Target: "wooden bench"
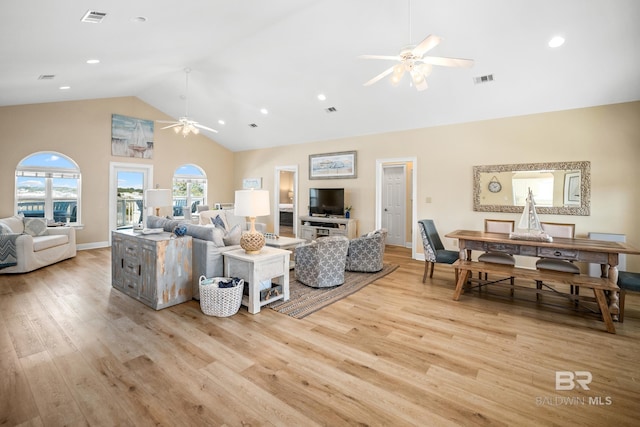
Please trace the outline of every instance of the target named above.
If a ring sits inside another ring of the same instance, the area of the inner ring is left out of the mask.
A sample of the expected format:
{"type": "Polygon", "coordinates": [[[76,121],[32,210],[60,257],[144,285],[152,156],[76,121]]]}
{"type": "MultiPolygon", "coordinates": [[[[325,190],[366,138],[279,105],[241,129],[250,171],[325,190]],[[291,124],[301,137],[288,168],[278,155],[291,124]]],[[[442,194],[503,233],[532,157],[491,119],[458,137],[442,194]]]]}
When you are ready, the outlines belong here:
{"type": "Polygon", "coordinates": [[[486,273],[493,275],[518,278],[579,287],[592,289],[601,312],[606,328],[609,333],[615,333],[615,328],[604,291],[618,292],[619,288],[616,284],[610,281],[606,278],[598,278],[582,275],[541,270],[536,270],[504,265],[472,261],[457,260],[453,265],[459,272],[458,279],[453,299],[457,301],[462,293],[464,285],[467,282],[469,275],[475,272],[486,273]]]}

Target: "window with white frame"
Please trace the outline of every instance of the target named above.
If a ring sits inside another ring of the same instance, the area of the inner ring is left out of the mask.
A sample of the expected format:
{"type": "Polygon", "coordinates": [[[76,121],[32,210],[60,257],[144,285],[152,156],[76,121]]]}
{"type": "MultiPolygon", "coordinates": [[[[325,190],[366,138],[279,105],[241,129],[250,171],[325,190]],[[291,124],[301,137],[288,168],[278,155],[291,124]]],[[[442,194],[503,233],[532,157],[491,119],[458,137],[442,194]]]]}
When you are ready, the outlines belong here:
{"type": "Polygon", "coordinates": [[[62,222],[79,223],[81,208],[81,175],[79,167],[72,159],[62,154],[54,152],[37,152],[26,157],[16,166],[15,195],[15,212],[26,217],[43,217],[56,222],[62,222]]]}
{"type": "Polygon", "coordinates": [[[205,173],[199,166],[192,164],[186,164],[177,168],[174,174],[173,181],[173,217],[184,217],[183,209],[188,206],[191,213],[196,213],[198,205],[206,205],[207,183],[207,178],[205,173]]]}

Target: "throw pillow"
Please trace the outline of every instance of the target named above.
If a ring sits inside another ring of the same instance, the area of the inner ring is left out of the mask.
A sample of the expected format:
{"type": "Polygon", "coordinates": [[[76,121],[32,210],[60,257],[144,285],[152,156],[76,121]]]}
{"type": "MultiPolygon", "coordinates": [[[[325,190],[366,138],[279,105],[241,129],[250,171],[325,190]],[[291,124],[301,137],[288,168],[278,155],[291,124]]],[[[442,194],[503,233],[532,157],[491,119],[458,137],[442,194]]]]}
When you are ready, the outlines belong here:
{"type": "Polygon", "coordinates": [[[0,222],[0,234],[14,234],[12,229],[7,225],[2,222],[0,222]]]}
{"type": "Polygon", "coordinates": [[[242,233],[242,232],[241,228],[237,225],[224,235],[223,239],[225,246],[228,246],[239,245],[242,233]]]}
{"type": "Polygon", "coordinates": [[[41,236],[47,234],[47,224],[46,219],[42,218],[24,218],[24,232],[32,236],[41,236]]]}
{"type": "Polygon", "coordinates": [[[219,227],[226,231],[226,227],[224,222],[220,215],[216,215],[216,216],[211,218],[211,221],[214,226],[219,227]]]}

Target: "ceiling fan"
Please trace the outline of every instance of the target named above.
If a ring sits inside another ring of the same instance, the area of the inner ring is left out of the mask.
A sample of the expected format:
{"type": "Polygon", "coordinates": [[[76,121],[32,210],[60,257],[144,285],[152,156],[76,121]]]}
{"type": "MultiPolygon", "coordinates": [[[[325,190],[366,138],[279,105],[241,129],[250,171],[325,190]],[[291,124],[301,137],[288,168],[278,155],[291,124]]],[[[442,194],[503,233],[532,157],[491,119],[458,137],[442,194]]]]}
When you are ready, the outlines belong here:
{"type": "MultiPolygon", "coordinates": [[[[409,45],[402,48],[399,54],[395,56],[375,55],[361,55],[360,58],[367,59],[378,59],[399,61],[399,63],[387,69],[375,77],[365,83],[364,86],[368,86],[373,84],[390,74],[392,74],[390,79],[393,86],[397,86],[403,78],[405,72],[408,72],[411,76],[413,84],[419,92],[428,89],[426,79],[431,73],[433,65],[452,67],[463,67],[468,68],[474,65],[474,61],[469,59],[449,58],[444,57],[424,56],[425,53],[437,46],[443,40],[439,37],[434,35],[429,35],[417,45],[409,45]]],[[[409,39],[411,44],[411,4],[409,0],[409,39]]]]}
{"type": "Polygon", "coordinates": [[[184,138],[191,133],[199,135],[200,129],[207,130],[216,133],[219,131],[200,124],[192,119],[188,115],[188,77],[191,70],[190,68],[185,68],[186,79],[185,110],[185,115],[179,118],[178,121],[171,121],[157,120],[158,123],[169,123],[171,124],[160,129],[173,129],[176,134],[182,134],[184,138]]]}

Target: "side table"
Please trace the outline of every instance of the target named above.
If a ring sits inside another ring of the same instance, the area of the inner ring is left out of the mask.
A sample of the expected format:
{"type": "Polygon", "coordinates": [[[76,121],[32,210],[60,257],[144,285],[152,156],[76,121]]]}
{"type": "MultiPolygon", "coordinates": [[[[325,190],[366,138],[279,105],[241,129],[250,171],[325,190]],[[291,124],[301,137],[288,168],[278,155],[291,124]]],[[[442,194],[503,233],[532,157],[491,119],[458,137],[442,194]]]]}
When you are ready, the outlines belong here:
{"type": "Polygon", "coordinates": [[[296,247],[303,244],[307,242],[305,239],[285,237],[281,236],[277,238],[266,238],[265,241],[266,246],[273,247],[281,249],[289,250],[292,254],[290,261],[289,269],[294,269],[295,266],[294,251],[296,247]]]}
{"type": "Polygon", "coordinates": [[[263,305],[282,299],[286,302],[289,298],[289,268],[290,252],[286,250],[264,246],[259,254],[248,254],[242,249],[223,252],[225,277],[238,277],[244,279],[249,289],[248,296],[243,294],[242,305],[247,306],[249,313],[254,314],[258,313],[263,305]],[[263,301],[260,300],[260,294],[259,283],[269,279],[276,279],[277,283],[282,285],[282,294],[263,301]]]}

